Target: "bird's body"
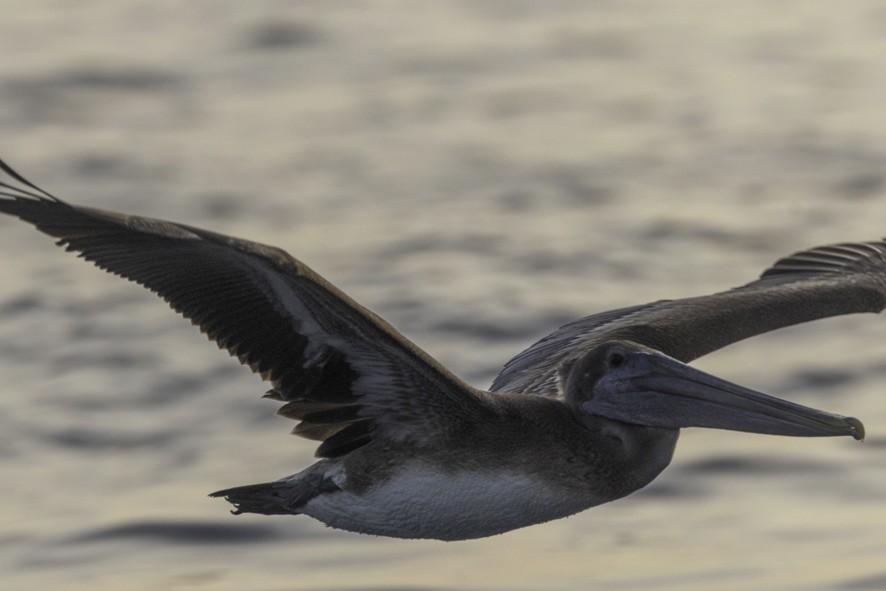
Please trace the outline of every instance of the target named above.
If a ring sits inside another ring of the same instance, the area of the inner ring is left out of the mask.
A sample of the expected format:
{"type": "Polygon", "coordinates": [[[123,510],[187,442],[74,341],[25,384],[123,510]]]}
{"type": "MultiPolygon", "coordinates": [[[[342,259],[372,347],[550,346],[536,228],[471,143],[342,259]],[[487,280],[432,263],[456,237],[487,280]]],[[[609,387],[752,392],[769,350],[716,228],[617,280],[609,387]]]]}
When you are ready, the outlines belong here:
{"type": "MultiPolygon", "coordinates": [[[[669,464],[677,438],[677,431],[668,429],[641,429],[633,436],[631,454],[608,434],[601,437],[574,421],[563,404],[545,397],[514,395],[491,398],[488,411],[477,415],[477,422],[452,436],[426,442],[422,448],[373,441],[338,460],[323,460],[294,476],[284,489],[288,495],[303,482],[314,481],[306,488],[308,496],[318,489],[316,477],[320,476],[336,494],[320,494],[301,505],[298,511],[338,528],[388,536],[443,539],[447,540],[482,537],[570,515],[626,495],[648,484],[669,464]]],[[[241,503],[250,503],[249,489],[239,492],[241,503]]],[[[258,495],[267,495],[267,488],[257,490],[258,495]]]]}
{"type": "Polygon", "coordinates": [[[818,247],[780,260],[753,283],[709,296],[629,307],[584,318],[560,328],[508,362],[488,391],[467,385],[386,323],[282,250],[170,222],[69,205],[33,185],[0,161],[0,168],[15,182],[0,182],[0,211],[23,219],[102,268],[152,289],[217,343],[271,384],[267,397],[283,403],[278,414],[299,421],[293,433],[321,442],[316,454],[323,459],[299,473],[279,480],[218,491],[242,513],[307,514],[333,527],[377,535],[451,540],[482,537],[569,515],[624,496],[650,483],[670,462],[681,427],[696,426],[795,436],[864,435],[861,422],[786,402],[721,380],[685,365],[689,361],[738,340],[789,325],[839,314],[881,311],[886,303],[886,241],[818,247]]]}

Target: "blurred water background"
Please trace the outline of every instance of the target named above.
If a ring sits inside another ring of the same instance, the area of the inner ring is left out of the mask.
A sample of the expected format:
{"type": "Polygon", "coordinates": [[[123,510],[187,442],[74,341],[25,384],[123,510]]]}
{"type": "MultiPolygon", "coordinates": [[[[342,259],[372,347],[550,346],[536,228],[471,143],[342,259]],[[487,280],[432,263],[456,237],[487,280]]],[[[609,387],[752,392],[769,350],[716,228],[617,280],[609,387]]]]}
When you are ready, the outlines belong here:
{"type": "MultiPolygon", "coordinates": [[[[0,0],[0,156],[50,191],[77,203],[167,218],[284,247],[381,315],[470,382],[485,386],[509,357],[568,319],[624,305],[707,293],[747,282],[780,256],[818,244],[886,236],[886,6],[874,0],[839,3],[812,1],[328,1],[0,0]]],[[[791,439],[699,430],[685,431],[671,467],[643,492],[568,519],[470,543],[398,541],[332,531],[307,518],[231,517],[225,503],[205,497],[213,490],[292,474],[310,462],[314,445],[286,434],[292,423],[274,416],[276,405],[259,399],[264,386],[146,291],[90,268],[17,220],[3,218],[0,225],[0,581],[2,589],[129,590],[683,590],[870,590],[886,588],[886,318],[861,315],[824,321],[759,337],[698,361],[698,365],[732,380],[797,401],[864,419],[868,441],[791,439]]]]}

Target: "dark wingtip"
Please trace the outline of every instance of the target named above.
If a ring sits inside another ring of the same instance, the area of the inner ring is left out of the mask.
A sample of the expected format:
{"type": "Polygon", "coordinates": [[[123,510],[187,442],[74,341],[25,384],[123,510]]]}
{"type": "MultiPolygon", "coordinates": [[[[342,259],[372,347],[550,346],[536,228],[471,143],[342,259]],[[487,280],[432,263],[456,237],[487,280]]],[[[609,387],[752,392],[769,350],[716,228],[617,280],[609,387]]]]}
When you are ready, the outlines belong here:
{"type": "Polygon", "coordinates": [[[0,158],[0,169],[16,181],[37,192],[35,193],[10,185],[6,183],[0,182],[0,187],[19,193],[23,197],[31,197],[37,199],[44,200],[48,199],[57,202],[61,201],[56,197],[33,183],[29,181],[13,169],[7,162],[0,158]]]}

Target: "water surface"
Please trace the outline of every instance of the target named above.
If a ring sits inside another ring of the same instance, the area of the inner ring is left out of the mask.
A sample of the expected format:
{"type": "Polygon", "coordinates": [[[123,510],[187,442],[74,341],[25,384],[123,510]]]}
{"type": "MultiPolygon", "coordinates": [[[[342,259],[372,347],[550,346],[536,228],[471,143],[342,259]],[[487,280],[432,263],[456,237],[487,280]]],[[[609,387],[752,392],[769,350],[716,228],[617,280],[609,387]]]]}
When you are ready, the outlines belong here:
{"type": "MultiPolygon", "coordinates": [[[[886,12],[873,0],[839,5],[822,2],[383,2],[4,2],[0,33],[0,155],[47,189],[78,203],[169,218],[285,247],[384,317],[470,382],[485,386],[509,357],[566,320],[618,306],[712,292],[749,281],[781,255],[822,243],[886,236],[886,74],[886,12]]],[[[880,589],[886,586],[886,320],[875,316],[833,319],[760,337],[700,360],[699,366],[753,387],[865,420],[869,440],[803,440],[692,430],[683,434],[673,465],[647,489],[627,499],[556,522],[470,543],[398,541],[336,532],[306,518],[231,517],[224,502],[205,497],[213,490],[292,474],[311,462],[312,443],[291,437],[260,383],[147,292],[90,268],[16,220],[1,219],[0,234],[0,570],[4,588],[282,590],[617,589],[880,589]]]]}

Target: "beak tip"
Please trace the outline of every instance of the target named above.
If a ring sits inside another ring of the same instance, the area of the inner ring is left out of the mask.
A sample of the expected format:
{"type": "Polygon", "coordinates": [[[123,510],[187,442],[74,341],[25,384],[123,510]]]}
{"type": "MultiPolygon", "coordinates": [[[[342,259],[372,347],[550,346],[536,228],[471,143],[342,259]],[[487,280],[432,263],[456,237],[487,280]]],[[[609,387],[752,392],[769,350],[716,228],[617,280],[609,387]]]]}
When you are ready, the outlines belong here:
{"type": "Polygon", "coordinates": [[[856,418],[852,417],[846,417],[846,423],[850,426],[851,434],[855,440],[864,442],[865,437],[865,430],[864,426],[860,420],[856,418]]]}

